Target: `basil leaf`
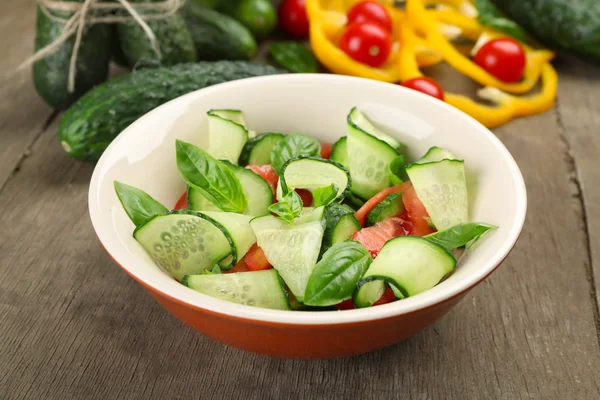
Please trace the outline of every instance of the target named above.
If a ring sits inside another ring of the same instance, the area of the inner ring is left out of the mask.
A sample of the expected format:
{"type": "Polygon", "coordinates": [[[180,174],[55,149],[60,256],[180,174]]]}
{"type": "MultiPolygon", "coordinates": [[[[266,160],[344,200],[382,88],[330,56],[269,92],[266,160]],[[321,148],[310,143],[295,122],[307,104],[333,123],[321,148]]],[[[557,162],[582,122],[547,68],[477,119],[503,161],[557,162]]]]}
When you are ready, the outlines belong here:
{"type": "Polygon", "coordinates": [[[277,174],[281,176],[281,169],[286,162],[292,158],[300,156],[320,156],[321,147],[318,141],[310,137],[299,134],[292,134],[286,136],[283,140],[279,141],[273,148],[271,152],[271,163],[277,174]]]}
{"type": "Polygon", "coordinates": [[[149,218],[160,215],[166,215],[169,210],[141,189],[136,188],[117,181],[115,181],[114,185],[116,193],[125,211],[133,223],[137,226],[139,226],[149,218]]]}
{"type": "Polygon", "coordinates": [[[402,155],[398,155],[398,156],[394,158],[391,162],[389,166],[392,185],[403,183],[403,182],[406,177],[405,160],[402,155]]]}
{"type": "Polygon", "coordinates": [[[282,219],[290,224],[292,224],[296,218],[300,216],[302,212],[303,208],[303,203],[301,197],[294,191],[289,191],[284,197],[282,201],[274,204],[268,207],[268,210],[278,215],[282,219]]]}
{"type": "Polygon", "coordinates": [[[247,201],[242,188],[241,184],[230,168],[226,165],[210,156],[207,152],[192,144],[177,140],[176,143],[176,156],[178,168],[184,179],[188,185],[198,190],[211,202],[223,211],[229,212],[240,213],[244,211],[247,205],[247,201]]]}
{"type": "Polygon", "coordinates": [[[332,183],[332,184],[326,187],[316,188],[313,193],[314,205],[315,208],[327,205],[333,201],[336,197],[338,192],[338,186],[332,183]]]}
{"type": "Polygon", "coordinates": [[[470,222],[472,223],[465,223],[459,224],[447,229],[425,236],[425,238],[444,247],[449,251],[464,246],[469,242],[477,239],[483,235],[489,230],[498,227],[483,223],[470,222]]]}
{"type": "Polygon", "coordinates": [[[357,284],[367,270],[372,261],[370,254],[364,246],[356,241],[348,240],[335,244],[326,251],[322,258],[314,268],[309,278],[305,292],[303,304],[315,306],[330,306],[341,302],[350,298],[357,284]]]}
{"type": "Polygon", "coordinates": [[[301,73],[316,73],[318,66],[317,61],[311,50],[302,44],[294,41],[288,41],[284,42],[276,42],[271,44],[269,49],[272,58],[280,65],[292,72],[301,73]]]}
{"type": "Polygon", "coordinates": [[[483,25],[488,26],[497,30],[505,33],[523,42],[528,42],[528,33],[520,27],[517,23],[505,17],[503,13],[495,6],[491,0],[473,0],[478,13],[478,21],[483,25]]]}

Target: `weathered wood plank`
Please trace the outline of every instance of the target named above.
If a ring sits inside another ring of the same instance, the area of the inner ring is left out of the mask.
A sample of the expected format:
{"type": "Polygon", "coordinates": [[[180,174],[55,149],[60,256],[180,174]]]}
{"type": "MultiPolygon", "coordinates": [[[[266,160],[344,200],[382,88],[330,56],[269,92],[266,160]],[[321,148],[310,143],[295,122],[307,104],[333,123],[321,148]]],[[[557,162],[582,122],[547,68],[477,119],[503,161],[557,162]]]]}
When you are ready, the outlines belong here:
{"type": "Polygon", "coordinates": [[[586,237],[578,218],[580,207],[573,188],[555,111],[515,122],[497,131],[519,162],[528,185],[530,204],[528,219],[521,241],[503,266],[444,319],[426,331],[398,345],[373,353],[348,359],[320,361],[279,360],[253,355],[220,345],[192,331],[162,310],[135,282],[117,269],[96,240],[87,216],[87,185],[93,166],[70,160],[55,143],[56,124],[52,125],[35,146],[19,172],[0,195],[0,225],[11,229],[0,229],[0,316],[0,398],[90,399],[121,398],[345,398],[470,399],[493,398],[520,399],[594,398],[600,394],[600,358],[586,273],[586,237]]]}
{"type": "Polygon", "coordinates": [[[564,63],[562,70],[558,108],[560,118],[559,122],[564,130],[564,136],[573,170],[572,178],[578,189],[584,209],[581,219],[589,235],[589,279],[592,286],[592,294],[596,299],[596,327],[598,331],[598,338],[600,342],[600,313],[598,309],[600,302],[600,190],[598,183],[600,179],[600,169],[598,163],[600,152],[600,106],[598,102],[600,95],[600,68],[574,59],[564,63]]]}
{"type": "Polygon", "coordinates": [[[41,133],[52,114],[52,110],[38,97],[34,90],[29,71],[23,71],[15,74],[16,67],[32,53],[34,44],[35,8],[35,0],[3,0],[0,5],[0,47],[3,53],[0,59],[0,189],[13,173],[18,164],[29,151],[31,145],[41,133]]]}

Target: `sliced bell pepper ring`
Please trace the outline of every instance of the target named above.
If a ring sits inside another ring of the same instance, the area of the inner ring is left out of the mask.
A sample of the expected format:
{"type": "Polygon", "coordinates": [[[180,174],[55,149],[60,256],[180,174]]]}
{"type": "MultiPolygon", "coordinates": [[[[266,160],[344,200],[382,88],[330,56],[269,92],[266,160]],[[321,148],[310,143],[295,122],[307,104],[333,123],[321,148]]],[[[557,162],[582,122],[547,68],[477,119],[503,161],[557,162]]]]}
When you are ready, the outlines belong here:
{"type": "MultiPolygon", "coordinates": [[[[337,39],[347,22],[345,11],[353,5],[356,1],[307,0],[306,4],[307,12],[310,23],[310,39],[312,50],[321,63],[333,72],[340,74],[358,76],[388,82],[396,82],[401,80],[398,65],[399,52],[402,46],[396,42],[386,63],[381,68],[374,68],[356,61],[352,59],[337,46],[337,39]]],[[[419,66],[424,67],[435,65],[441,61],[440,56],[427,47],[423,39],[417,38],[415,45],[415,57],[419,66]]],[[[404,13],[387,6],[386,7],[393,19],[393,25],[397,31],[404,13]]],[[[394,36],[398,36],[396,31],[394,36]]]]}
{"type": "Polygon", "coordinates": [[[542,65],[552,59],[554,54],[548,50],[532,51],[530,47],[525,47],[527,58],[527,65],[523,80],[517,83],[507,83],[499,80],[474,63],[471,59],[460,53],[439,31],[438,22],[433,16],[441,13],[434,14],[425,9],[425,5],[440,4],[435,0],[409,0],[406,4],[406,13],[418,31],[424,34],[427,44],[455,69],[483,85],[494,87],[506,92],[520,94],[530,91],[538,81],[541,73],[542,65]]]}

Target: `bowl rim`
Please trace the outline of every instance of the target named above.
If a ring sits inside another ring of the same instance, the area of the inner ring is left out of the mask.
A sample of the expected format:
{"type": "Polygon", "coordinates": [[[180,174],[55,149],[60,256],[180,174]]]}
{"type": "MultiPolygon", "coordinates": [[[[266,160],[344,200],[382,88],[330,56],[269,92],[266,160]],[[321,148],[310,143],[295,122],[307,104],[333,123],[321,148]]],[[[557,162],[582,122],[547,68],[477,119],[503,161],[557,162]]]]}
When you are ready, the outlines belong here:
{"type": "Polygon", "coordinates": [[[426,309],[445,302],[466,292],[488,277],[504,260],[515,245],[524,225],[527,206],[526,186],[521,172],[516,162],[504,144],[488,129],[468,115],[448,104],[422,93],[396,85],[364,78],[329,74],[291,74],[254,77],[218,84],[189,93],[172,100],[158,107],[141,117],[125,129],[107,148],[96,165],[89,185],[88,202],[90,218],[97,236],[106,251],[117,264],[144,287],[181,305],[190,308],[245,320],[268,322],[275,324],[318,325],[333,325],[354,323],[391,318],[426,309]],[[147,119],[176,103],[186,104],[198,96],[203,96],[233,86],[242,86],[262,81],[271,81],[306,80],[315,80],[349,82],[359,81],[367,85],[384,86],[389,89],[405,91],[407,96],[419,96],[433,107],[444,107],[457,118],[479,130],[500,153],[509,168],[515,188],[517,203],[512,225],[505,241],[486,262],[481,265],[474,273],[438,291],[435,296],[423,296],[417,295],[403,300],[369,308],[338,311],[311,311],[293,312],[260,308],[237,304],[214,298],[194,291],[179,284],[180,288],[175,289],[170,287],[162,288],[159,283],[154,282],[142,273],[136,273],[126,266],[124,260],[105,238],[110,232],[104,226],[98,200],[101,176],[110,153],[115,149],[129,132],[133,131],[147,119]]]}

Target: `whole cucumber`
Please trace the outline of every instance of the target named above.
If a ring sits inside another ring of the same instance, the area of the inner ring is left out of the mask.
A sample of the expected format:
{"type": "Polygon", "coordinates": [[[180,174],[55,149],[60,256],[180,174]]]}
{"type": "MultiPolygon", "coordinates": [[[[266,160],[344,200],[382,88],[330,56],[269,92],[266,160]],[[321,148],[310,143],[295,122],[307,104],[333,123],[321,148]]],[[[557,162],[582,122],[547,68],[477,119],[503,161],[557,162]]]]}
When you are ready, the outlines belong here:
{"type": "Polygon", "coordinates": [[[155,108],[175,98],[202,88],[224,82],[249,77],[284,73],[284,71],[267,65],[238,61],[218,61],[193,63],[153,69],[143,69],[113,78],[91,90],[71,107],[67,111],[61,119],[59,127],[59,138],[63,147],[71,156],[84,161],[96,161],[111,142],[120,132],[140,117],[155,108]]]}
{"type": "Polygon", "coordinates": [[[271,34],[277,24],[277,15],[274,5],[268,0],[238,0],[234,1],[226,2],[219,7],[219,11],[226,13],[240,22],[250,30],[257,40],[262,40],[271,34]]]}
{"type": "Polygon", "coordinates": [[[181,11],[194,41],[199,60],[250,60],[256,53],[258,48],[256,41],[249,30],[243,25],[231,17],[203,6],[193,1],[187,1],[181,11]]]}
{"type": "MultiPolygon", "coordinates": [[[[196,50],[190,33],[181,15],[179,11],[167,19],[145,21],[158,41],[161,57],[159,58],[152,46],[151,42],[143,28],[135,21],[119,24],[118,29],[121,48],[126,59],[131,67],[148,66],[167,66],[196,61],[196,50]]],[[[165,0],[128,0],[132,3],[153,2],[161,2],[165,0]]]]}
{"type": "MultiPolygon", "coordinates": [[[[68,93],[68,79],[70,68],[70,64],[76,38],[73,34],[56,52],[34,63],[33,68],[33,77],[34,85],[38,93],[51,107],[62,110],[67,108],[86,92],[107,79],[111,50],[111,29],[109,25],[96,24],[96,25],[86,27],[78,52],[76,67],[75,89],[73,93],[68,93]]],[[[54,41],[62,34],[65,24],[50,17],[38,6],[37,15],[35,46],[36,52],[54,41]]],[[[54,17],[67,19],[71,17],[73,13],[61,11],[49,11],[54,17]]],[[[65,0],[82,3],[84,0],[65,0]]]]}
{"type": "Polygon", "coordinates": [[[596,0],[553,0],[535,1],[513,0],[495,0],[495,4],[511,18],[538,40],[547,46],[575,53],[583,58],[600,63],[600,2],[596,0]]]}

